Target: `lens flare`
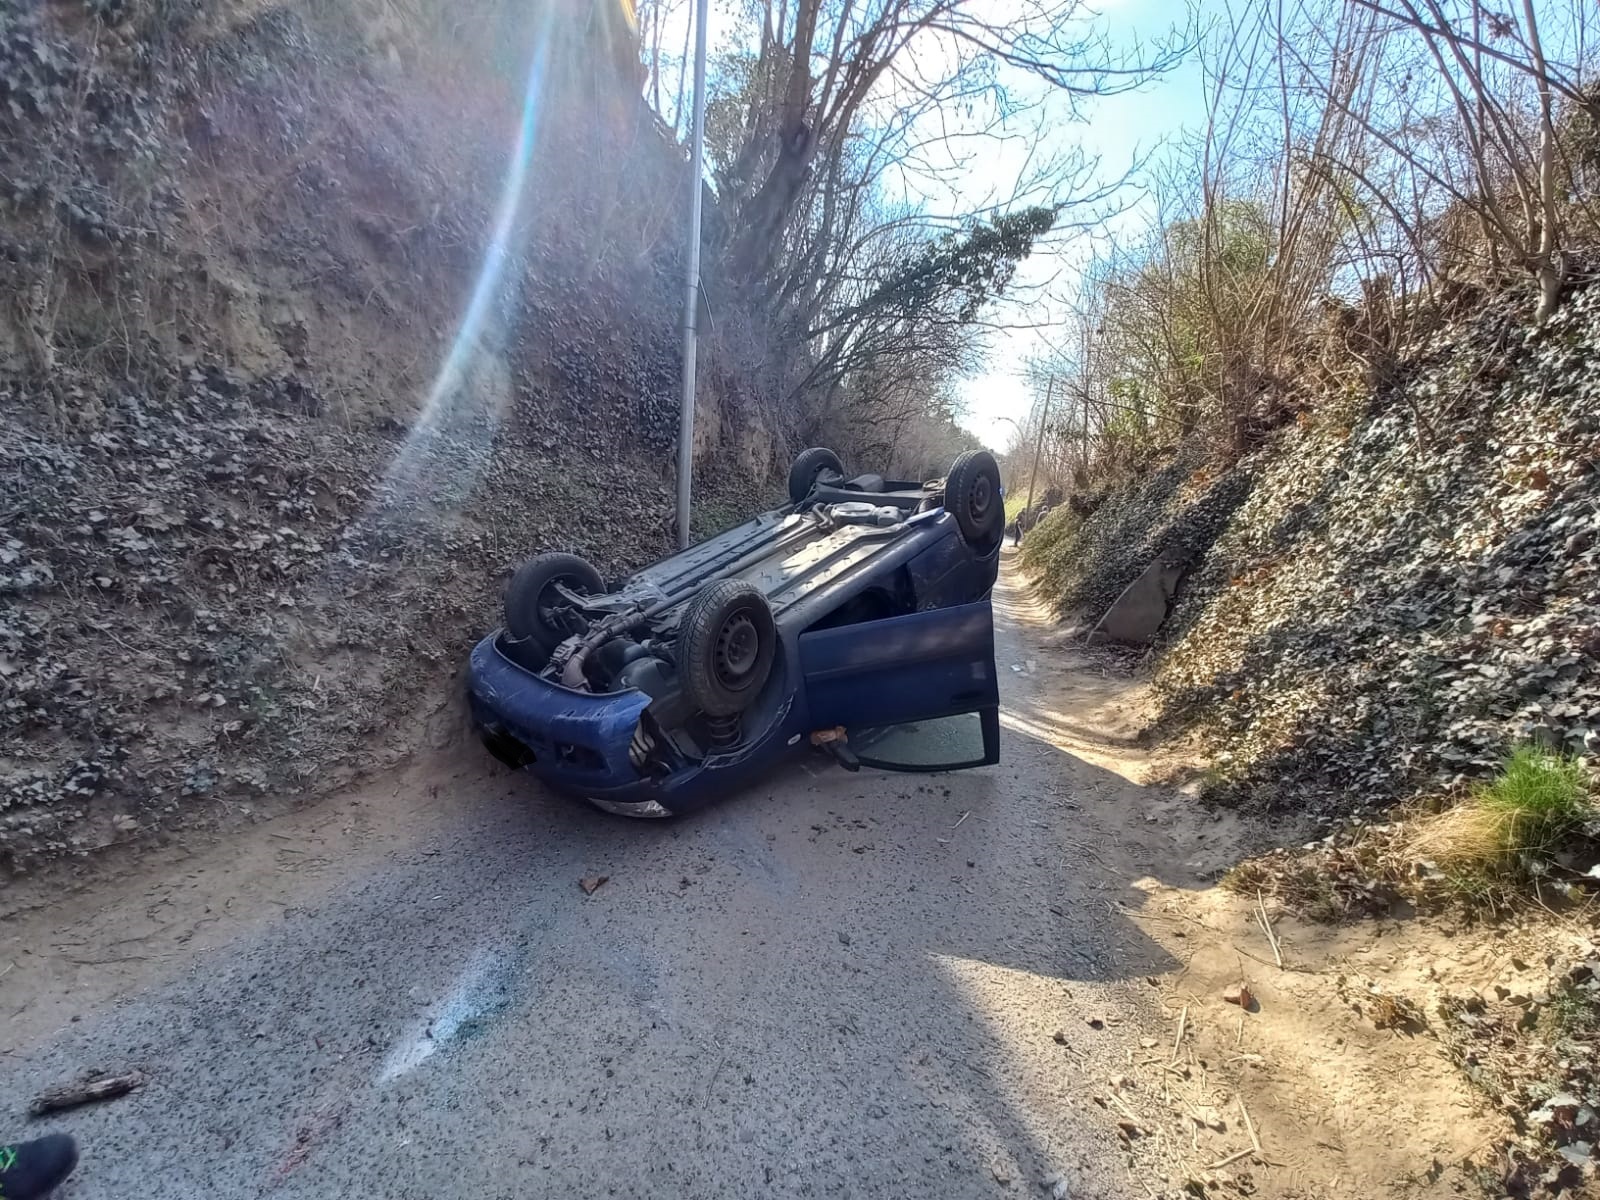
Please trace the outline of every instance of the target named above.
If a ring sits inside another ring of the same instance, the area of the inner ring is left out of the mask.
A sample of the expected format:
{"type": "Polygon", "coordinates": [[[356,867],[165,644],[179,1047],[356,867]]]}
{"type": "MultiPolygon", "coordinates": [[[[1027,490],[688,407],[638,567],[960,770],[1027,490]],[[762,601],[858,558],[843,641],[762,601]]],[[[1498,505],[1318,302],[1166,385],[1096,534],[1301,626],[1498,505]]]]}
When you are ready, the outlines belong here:
{"type": "Polygon", "coordinates": [[[539,30],[526,81],[519,126],[480,271],[453,340],[429,390],[423,408],[385,474],[378,507],[393,511],[423,497],[435,501],[464,499],[477,479],[510,395],[509,380],[488,378],[485,373],[497,365],[486,349],[500,323],[497,308],[519,213],[522,209],[539,122],[550,43],[548,28],[539,30]]]}

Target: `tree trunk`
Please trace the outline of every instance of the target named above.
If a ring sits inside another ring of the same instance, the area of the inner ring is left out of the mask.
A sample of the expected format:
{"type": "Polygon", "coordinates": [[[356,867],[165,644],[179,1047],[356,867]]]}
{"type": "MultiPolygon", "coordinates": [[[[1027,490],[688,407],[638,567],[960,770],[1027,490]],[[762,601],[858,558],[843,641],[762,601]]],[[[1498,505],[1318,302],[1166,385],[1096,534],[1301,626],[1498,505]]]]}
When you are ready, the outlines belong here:
{"type": "Polygon", "coordinates": [[[1554,254],[1543,259],[1535,271],[1540,293],[1540,298],[1535,314],[1535,322],[1542,325],[1559,308],[1565,281],[1565,273],[1554,254]]]}

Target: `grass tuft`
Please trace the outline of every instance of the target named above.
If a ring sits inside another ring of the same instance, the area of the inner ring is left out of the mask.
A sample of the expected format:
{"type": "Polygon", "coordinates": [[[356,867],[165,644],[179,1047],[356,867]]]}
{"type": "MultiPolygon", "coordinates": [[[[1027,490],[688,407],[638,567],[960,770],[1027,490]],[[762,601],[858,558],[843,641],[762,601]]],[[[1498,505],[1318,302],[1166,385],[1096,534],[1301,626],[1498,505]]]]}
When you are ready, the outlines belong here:
{"type": "Polygon", "coordinates": [[[1595,812],[1589,783],[1582,766],[1575,760],[1532,746],[1521,746],[1512,753],[1496,779],[1476,790],[1467,802],[1426,822],[1412,846],[1416,857],[1434,860],[1452,877],[1521,875],[1530,862],[1543,862],[1595,812]]]}

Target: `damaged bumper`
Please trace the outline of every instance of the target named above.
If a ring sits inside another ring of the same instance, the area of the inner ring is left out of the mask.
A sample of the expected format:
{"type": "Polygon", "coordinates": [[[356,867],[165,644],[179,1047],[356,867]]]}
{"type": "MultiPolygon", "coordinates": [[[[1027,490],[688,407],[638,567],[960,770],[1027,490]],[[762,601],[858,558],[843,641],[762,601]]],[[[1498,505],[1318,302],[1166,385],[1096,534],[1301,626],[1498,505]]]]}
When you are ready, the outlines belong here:
{"type": "MultiPolygon", "coordinates": [[[[494,739],[509,753],[496,753],[512,766],[523,766],[560,789],[591,797],[621,789],[643,789],[650,785],[629,762],[629,742],[651,698],[637,691],[598,695],[576,692],[543,679],[510,661],[498,650],[497,634],[485,638],[473,649],[470,660],[469,700],[472,716],[487,740],[494,739]]],[[[627,798],[613,802],[643,804],[652,802],[627,798]]]]}

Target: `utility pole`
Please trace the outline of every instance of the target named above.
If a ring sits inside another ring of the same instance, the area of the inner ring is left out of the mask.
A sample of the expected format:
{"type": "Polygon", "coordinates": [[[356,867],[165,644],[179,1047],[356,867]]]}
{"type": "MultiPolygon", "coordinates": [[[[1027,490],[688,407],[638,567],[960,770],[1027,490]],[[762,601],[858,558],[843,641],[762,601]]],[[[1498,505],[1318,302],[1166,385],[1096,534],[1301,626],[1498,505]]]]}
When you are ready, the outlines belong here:
{"type": "Polygon", "coordinates": [[[1034,502],[1034,494],[1051,403],[1055,378],[1051,376],[1047,383],[1047,390],[1036,443],[1036,452],[1030,479],[1026,508],[1032,509],[1034,502]]]}
{"type": "Polygon", "coordinates": [[[687,548],[690,543],[691,484],[694,461],[693,437],[696,384],[697,320],[699,306],[703,175],[703,154],[708,0],[697,0],[694,22],[696,38],[691,143],[691,195],[683,331],[682,397],[677,452],[677,516],[679,549],[687,548]]]}

